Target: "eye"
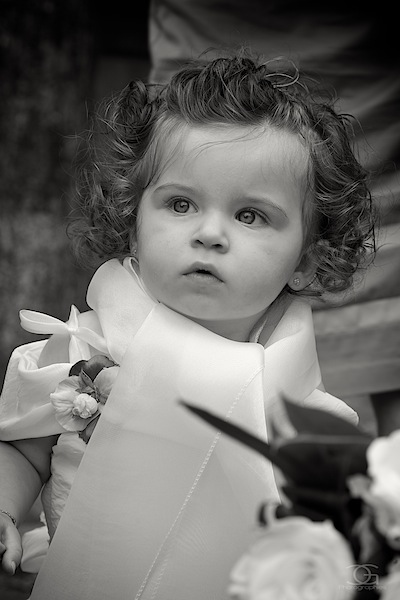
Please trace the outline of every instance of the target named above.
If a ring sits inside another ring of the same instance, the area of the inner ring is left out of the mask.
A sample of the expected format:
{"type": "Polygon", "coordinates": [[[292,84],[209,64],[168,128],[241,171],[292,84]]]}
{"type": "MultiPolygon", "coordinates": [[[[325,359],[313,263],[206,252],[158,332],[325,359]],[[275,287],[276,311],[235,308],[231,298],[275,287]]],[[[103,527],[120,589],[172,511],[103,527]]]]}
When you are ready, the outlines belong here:
{"type": "Polygon", "coordinates": [[[169,206],[175,213],[184,214],[188,213],[191,209],[192,205],[190,201],[184,198],[174,198],[169,202],[169,206]]]}
{"type": "Polygon", "coordinates": [[[268,221],[265,215],[253,209],[244,209],[237,213],[236,218],[239,221],[247,225],[265,225],[268,221]]]}

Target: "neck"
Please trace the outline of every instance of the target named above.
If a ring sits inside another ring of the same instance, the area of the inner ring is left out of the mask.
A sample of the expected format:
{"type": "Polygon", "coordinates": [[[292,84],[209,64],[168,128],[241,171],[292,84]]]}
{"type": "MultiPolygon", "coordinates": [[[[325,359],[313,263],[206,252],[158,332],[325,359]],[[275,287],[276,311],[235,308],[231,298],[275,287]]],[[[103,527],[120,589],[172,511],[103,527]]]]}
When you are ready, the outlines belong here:
{"type": "Polygon", "coordinates": [[[254,325],[254,321],[247,323],[244,320],[239,323],[235,320],[213,321],[192,318],[192,320],[202,326],[216,334],[234,341],[245,342],[249,341],[251,331],[254,325]]]}
{"type": "Polygon", "coordinates": [[[287,306],[287,302],[282,298],[278,298],[273,304],[260,314],[239,320],[208,321],[199,319],[192,318],[192,320],[216,334],[234,341],[245,342],[259,342],[264,346],[280,320],[287,306]]]}

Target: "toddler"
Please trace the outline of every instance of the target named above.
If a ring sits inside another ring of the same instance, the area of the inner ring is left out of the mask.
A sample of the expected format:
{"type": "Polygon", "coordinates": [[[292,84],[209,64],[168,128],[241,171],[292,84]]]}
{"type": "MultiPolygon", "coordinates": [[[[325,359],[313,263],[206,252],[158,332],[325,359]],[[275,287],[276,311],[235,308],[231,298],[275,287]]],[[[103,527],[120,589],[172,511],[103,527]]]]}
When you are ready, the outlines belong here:
{"type": "Polygon", "coordinates": [[[90,137],[92,151],[79,183],[83,219],[73,229],[73,241],[79,257],[97,256],[103,261],[89,285],[87,300],[91,310],[81,313],[73,306],[67,323],[33,311],[21,311],[22,326],[33,333],[52,334],[48,341],[33,342],[13,351],[4,386],[0,414],[0,533],[3,569],[12,574],[20,561],[22,549],[17,527],[41,489],[51,543],[30,598],[34,600],[110,599],[212,600],[225,598],[230,569],[248,546],[260,501],[279,501],[271,465],[256,454],[207,427],[179,404],[180,398],[211,410],[268,440],[271,419],[279,420],[281,395],[301,404],[325,409],[357,422],[357,416],[349,407],[323,390],[316,353],[309,299],[347,289],[369,253],[373,229],[373,213],[365,173],[351,151],[348,118],[336,114],[330,102],[311,90],[297,74],[274,72],[275,63],[266,63],[243,52],[202,65],[193,62],[181,70],[165,85],[133,82],[109,102],[90,137]]]}

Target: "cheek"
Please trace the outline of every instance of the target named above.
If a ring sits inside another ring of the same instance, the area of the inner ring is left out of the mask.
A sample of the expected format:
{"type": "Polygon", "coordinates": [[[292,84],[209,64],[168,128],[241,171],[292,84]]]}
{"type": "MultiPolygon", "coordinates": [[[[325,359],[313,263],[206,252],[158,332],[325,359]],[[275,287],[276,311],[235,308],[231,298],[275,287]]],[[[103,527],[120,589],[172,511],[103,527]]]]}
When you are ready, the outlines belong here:
{"type": "Polygon", "coordinates": [[[300,260],[301,254],[301,241],[295,243],[290,239],[286,239],[283,243],[279,241],[269,244],[268,248],[264,248],[255,254],[247,269],[248,277],[253,279],[257,286],[257,279],[259,283],[263,282],[266,286],[270,283],[282,281],[286,283],[288,278],[293,274],[300,260]]]}
{"type": "Polygon", "coordinates": [[[159,236],[154,230],[138,238],[138,256],[140,265],[143,262],[155,269],[162,272],[163,265],[168,265],[175,261],[176,257],[179,256],[179,249],[176,249],[176,240],[171,240],[164,236],[159,236]]]}
{"type": "Polygon", "coordinates": [[[139,248],[138,259],[141,276],[146,284],[150,282],[157,283],[158,280],[162,279],[165,269],[162,254],[158,250],[158,248],[151,244],[142,244],[139,248]]]}
{"type": "Polygon", "coordinates": [[[139,263],[144,265],[150,260],[151,260],[156,251],[159,244],[156,242],[154,228],[151,218],[146,214],[146,210],[139,211],[136,230],[136,238],[139,263]]]}
{"type": "Polygon", "coordinates": [[[138,239],[138,251],[137,255],[139,264],[140,273],[145,285],[154,297],[161,301],[164,293],[167,288],[169,289],[173,274],[174,266],[177,261],[172,242],[163,236],[161,236],[152,228],[143,228],[140,232],[138,239]]]}
{"type": "MultiPolygon", "coordinates": [[[[292,276],[300,260],[301,253],[299,243],[299,248],[294,251],[287,252],[286,248],[279,250],[275,248],[268,252],[261,252],[251,264],[243,270],[242,275],[243,279],[242,283],[247,297],[257,297],[274,300],[280,293],[292,276]]],[[[286,247],[290,247],[289,240],[286,247]]]]}

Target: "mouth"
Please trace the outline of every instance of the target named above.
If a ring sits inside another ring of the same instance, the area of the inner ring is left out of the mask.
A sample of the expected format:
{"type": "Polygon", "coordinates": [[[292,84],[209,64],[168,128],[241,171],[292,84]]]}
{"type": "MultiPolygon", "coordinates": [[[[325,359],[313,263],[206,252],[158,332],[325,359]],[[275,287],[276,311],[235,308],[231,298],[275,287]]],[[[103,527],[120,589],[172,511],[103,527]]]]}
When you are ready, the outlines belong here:
{"type": "Polygon", "coordinates": [[[214,281],[223,282],[223,281],[218,271],[212,265],[200,264],[193,264],[190,268],[184,275],[186,277],[201,281],[214,281]]]}

